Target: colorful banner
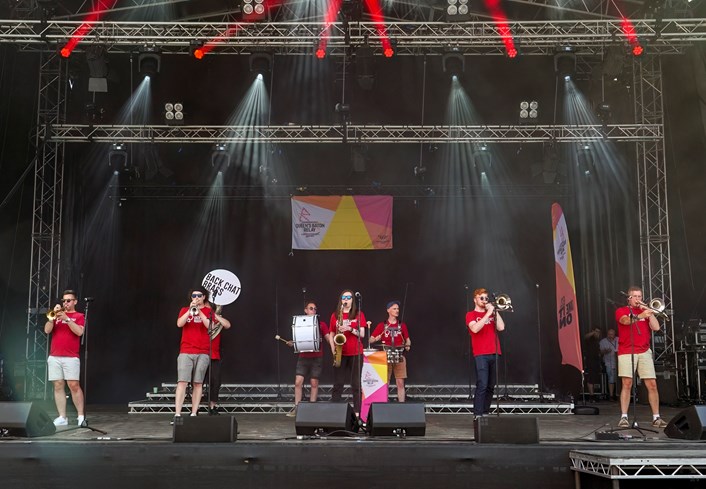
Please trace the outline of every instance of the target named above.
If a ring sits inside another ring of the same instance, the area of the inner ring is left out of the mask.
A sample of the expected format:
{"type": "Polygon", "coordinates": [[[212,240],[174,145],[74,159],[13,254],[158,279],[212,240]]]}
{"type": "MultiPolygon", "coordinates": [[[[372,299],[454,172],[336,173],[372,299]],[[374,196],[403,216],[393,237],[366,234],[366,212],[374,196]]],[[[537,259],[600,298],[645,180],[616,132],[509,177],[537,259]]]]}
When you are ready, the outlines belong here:
{"type": "Polygon", "coordinates": [[[387,352],[378,350],[364,350],[364,361],[361,375],[362,401],[360,417],[366,423],[371,403],[376,402],[388,402],[388,375],[387,352]]]}
{"type": "Polygon", "coordinates": [[[292,249],[317,250],[341,250],[392,249],[392,196],[297,196],[291,198],[292,214],[292,249]]]}
{"type": "Polygon", "coordinates": [[[583,373],[583,366],[581,346],[581,338],[579,326],[575,284],[571,253],[568,232],[564,215],[559,204],[555,203],[552,206],[552,219],[555,260],[557,304],[558,332],[559,344],[562,356],[562,364],[573,366],[583,373]]]}

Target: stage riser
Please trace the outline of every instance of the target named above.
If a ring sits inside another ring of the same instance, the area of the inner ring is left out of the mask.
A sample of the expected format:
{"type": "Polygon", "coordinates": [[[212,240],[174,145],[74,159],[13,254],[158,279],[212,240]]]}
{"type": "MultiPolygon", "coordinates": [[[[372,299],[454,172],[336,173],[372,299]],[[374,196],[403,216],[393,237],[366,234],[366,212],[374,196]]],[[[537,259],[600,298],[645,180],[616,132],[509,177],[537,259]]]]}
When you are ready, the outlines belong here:
{"type": "Polygon", "coordinates": [[[256,487],[260,489],[294,487],[334,487],[338,489],[349,489],[394,487],[425,488],[450,488],[497,489],[503,487],[521,487],[525,489],[567,489],[573,487],[573,475],[569,467],[567,447],[557,446],[516,447],[507,445],[485,445],[481,447],[468,443],[436,444],[395,440],[361,444],[350,440],[337,441],[327,440],[278,444],[238,442],[231,444],[192,444],[148,443],[127,445],[117,442],[35,444],[5,443],[0,445],[0,469],[3,476],[3,487],[18,489],[44,487],[75,489],[78,480],[81,487],[98,487],[105,489],[132,487],[256,487]],[[404,467],[397,463],[404,459],[404,467]]]}

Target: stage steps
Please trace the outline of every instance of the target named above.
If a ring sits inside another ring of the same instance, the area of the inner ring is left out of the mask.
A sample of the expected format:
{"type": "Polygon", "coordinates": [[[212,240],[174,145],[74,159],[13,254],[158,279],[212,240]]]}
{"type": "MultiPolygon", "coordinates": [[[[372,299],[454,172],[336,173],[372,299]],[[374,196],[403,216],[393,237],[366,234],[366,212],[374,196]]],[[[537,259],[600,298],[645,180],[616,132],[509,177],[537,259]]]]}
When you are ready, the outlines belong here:
{"type": "MultiPolygon", "coordinates": [[[[294,400],[294,388],[292,384],[224,384],[221,388],[219,399],[221,413],[286,413],[292,409],[294,400]]],[[[504,414],[572,414],[573,402],[559,402],[552,393],[544,393],[540,396],[537,384],[509,384],[506,389],[504,385],[499,387],[496,397],[500,396],[500,412],[504,414]]],[[[474,387],[454,385],[411,385],[406,388],[407,401],[412,402],[423,402],[427,413],[444,414],[469,414],[473,411],[472,400],[474,387]]],[[[163,383],[146,394],[146,399],[129,402],[128,407],[130,413],[167,413],[174,412],[175,383],[163,383]]],[[[332,384],[321,384],[319,388],[318,400],[324,402],[331,400],[332,384]]],[[[396,400],[396,386],[390,386],[390,401],[396,400]]],[[[350,390],[347,386],[344,390],[344,399],[350,398],[350,390]]],[[[303,399],[308,399],[308,389],[305,387],[303,399]]],[[[185,406],[191,405],[188,393],[185,406]]],[[[202,401],[202,408],[205,413],[206,403],[202,401]]],[[[493,404],[494,411],[497,404],[493,404]]]]}

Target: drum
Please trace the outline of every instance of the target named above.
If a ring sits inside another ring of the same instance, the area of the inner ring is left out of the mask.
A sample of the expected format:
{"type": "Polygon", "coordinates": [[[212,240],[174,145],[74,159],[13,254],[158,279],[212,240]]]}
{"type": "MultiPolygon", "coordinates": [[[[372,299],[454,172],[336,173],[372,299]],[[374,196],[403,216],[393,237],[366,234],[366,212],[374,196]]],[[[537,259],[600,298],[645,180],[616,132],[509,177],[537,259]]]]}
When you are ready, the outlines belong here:
{"type": "Polygon", "coordinates": [[[319,352],[320,348],[320,330],[318,316],[299,315],[301,316],[293,316],[292,329],[292,338],[295,353],[308,352],[319,352]]]}

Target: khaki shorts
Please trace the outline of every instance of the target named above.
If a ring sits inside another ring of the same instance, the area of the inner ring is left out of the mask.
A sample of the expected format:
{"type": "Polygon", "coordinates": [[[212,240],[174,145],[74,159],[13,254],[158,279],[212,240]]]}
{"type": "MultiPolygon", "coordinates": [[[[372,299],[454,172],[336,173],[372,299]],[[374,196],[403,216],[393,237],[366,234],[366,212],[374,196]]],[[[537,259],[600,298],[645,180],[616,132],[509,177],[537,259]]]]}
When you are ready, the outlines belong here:
{"type": "MultiPolygon", "coordinates": [[[[635,369],[641,379],[655,379],[656,377],[653,358],[651,349],[648,349],[646,352],[634,355],[635,359],[635,369]]],[[[632,377],[632,365],[631,354],[622,354],[618,356],[618,373],[620,377],[632,377]]]]}
{"type": "Polygon", "coordinates": [[[388,379],[391,378],[392,373],[394,373],[396,379],[406,379],[407,377],[406,360],[404,356],[401,356],[401,360],[399,363],[393,364],[388,363],[388,379]]]}
{"type": "Polygon", "coordinates": [[[47,361],[48,371],[48,381],[67,380],[80,380],[80,359],[76,357],[49,356],[47,361]]]}
{"type": "Polygon", "coordinates": [[[192,354],[180,353],[177,359],[178,379],[179,382],[190,382],[199,384],[203,383],[209,364],[209,356],[206,354],[192,354]]]}

